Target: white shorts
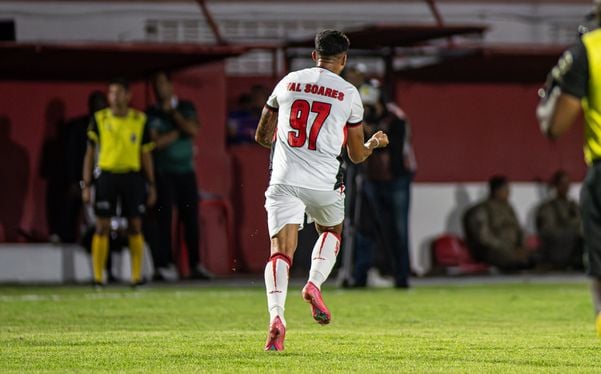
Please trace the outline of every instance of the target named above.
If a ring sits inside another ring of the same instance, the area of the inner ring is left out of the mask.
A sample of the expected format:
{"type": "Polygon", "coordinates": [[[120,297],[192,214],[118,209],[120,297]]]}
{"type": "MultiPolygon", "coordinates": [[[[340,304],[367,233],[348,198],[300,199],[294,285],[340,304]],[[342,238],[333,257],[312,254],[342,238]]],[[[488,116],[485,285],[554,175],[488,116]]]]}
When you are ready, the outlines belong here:
{"type": "Polygon", "coordinates": [[[327,191],[322,191],[287,185],[270,185],[265,193],[266,201],[265,206],[268,216],[268,225],[270,237],[274,237],[286,224],[299,224],[299,230],[303,228],[305,212],[307,215],[307,222],[310,223],[314,221],[321,226],[335,226],[343,222],[345,205],[344,203],[345,195],[342,188],[337,190],[327,191]]]}

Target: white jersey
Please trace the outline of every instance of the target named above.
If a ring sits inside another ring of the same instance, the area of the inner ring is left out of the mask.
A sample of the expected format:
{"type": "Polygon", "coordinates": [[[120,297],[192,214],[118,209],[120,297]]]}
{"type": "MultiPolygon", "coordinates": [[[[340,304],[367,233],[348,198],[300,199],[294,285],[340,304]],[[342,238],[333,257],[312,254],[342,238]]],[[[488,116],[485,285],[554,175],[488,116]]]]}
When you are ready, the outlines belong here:
{"type": "Polygon", "coordinates": [[[341,160],[341,151],[346,142],[347,126],[357,126],[362,124],[363,114],[363,106],[357,89],[338,75],[324,68],[314,67],[290,73],[279,82],[267,102],[267,107],[278,112],[277,130],[275,143],[272,147],[271,174],[270,185],[283,184],[317,190],[334,190],[342,184],[341,160]]]}

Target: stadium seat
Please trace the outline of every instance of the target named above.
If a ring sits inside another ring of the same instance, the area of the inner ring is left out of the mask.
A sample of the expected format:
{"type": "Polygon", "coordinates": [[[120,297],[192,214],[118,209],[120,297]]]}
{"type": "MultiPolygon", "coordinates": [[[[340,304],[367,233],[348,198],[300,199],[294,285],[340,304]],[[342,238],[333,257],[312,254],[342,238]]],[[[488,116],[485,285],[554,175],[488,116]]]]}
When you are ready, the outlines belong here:
{"type": "Polygon", "coordinates": [[[432,244],[433,260],[435,269],[443,270],[446,274],[453,275],[463,275],[489,273],[491,267],[484,263],[476,262],[470,254],[464,241],[456,235],[450,234],[443,234],[434,240],[432,244]]]}

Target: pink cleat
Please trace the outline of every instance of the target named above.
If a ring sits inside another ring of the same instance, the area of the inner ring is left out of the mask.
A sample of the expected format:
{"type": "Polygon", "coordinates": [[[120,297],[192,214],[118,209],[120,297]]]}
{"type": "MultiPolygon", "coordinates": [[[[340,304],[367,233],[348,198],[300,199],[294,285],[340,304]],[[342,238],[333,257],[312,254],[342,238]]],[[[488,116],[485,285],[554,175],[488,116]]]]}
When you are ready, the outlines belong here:
{"type": "Polygon", "coordinates": [[[267,339],[265,347],[265,351],[284,351],[284,342],[286,331],[286,329],[279,316],[274,318],[270,325],[267,339]]]}
{"type": "Polygon", "coordinates": [[[307,302],[311,304],[312,313],[314,320],[320,324],[324,325],[329,323],[331,319],[331,314],[322,299],[321,292],[312,282],[308,282],[303,289],[302,292],[303,299],[307,302]]]}

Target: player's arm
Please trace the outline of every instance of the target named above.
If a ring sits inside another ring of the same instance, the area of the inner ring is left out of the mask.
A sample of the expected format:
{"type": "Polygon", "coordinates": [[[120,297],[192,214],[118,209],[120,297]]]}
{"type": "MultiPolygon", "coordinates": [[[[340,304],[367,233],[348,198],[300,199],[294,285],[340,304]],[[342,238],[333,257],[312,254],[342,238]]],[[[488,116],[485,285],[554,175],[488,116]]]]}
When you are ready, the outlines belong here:
{"type": "Polygon", "coordinates": [[[549,74],[545,88],[540,90],[541,99],[536,112],[542,132],[551,139],[557,138],[569,129],[580,115],[581,109],[581,99],[588,94],[588,58],[584,44],[580,42],[562,55],[558,63],[549,74]]]}
{"type": "MultiPolygon", "coordinates": [[[[388,137],[384,132],[380,131],[373,133],[367,142],[364,142],[366,132],[366,128],[363,124],[364,109],[360,97],[359,92],[355,89],[352,95],[351,104],[351,113],[346,125],[347,133],[347,152],[351,161],[356,164],[362,162],[372,154],[374,149],[388,146],[388,137]]],[[[374,127],[373,131],[378,130],[374,127]]]]}
{"type": "Polygon", "coordinates": [[[268,98],[262,112],[255,134],[255,141],[265,148],[271,148],[272,143],[277,126],[278,114],[279,107],[278,96],[284,91],[287,84],[288,76],[286,76],[278,83],[271,94],[268,98]]]}
{"type": "Polygon", "coordinates": [[[94,166],[94,160],[96,152],[96,144],[88,141],[86,152],[84,158],[82,176],[82,182],[81,186],[82,190],[82,200],[84,204],[90,203],[90,187],[92,182],[92,178],[94,166]]]}
{"type": "Polygon", "coordinates": [[[155,182],[153,161],[152,156],[150,151],[145,151],[147,152],[142,152],[141,158],[142,166],[147,183],[148,189],[148,195],[146,204],[150,207],[155,204],[157,195],[155,182]]]}
{"type": "Polygon", "coordinates": [[[82,174],[82,200],[84,204],[89,203],[91,198],[90,187],[92,182],[96,151],[96,147],[99,142],[99,133],[97,124],[95,118],[92,118],[87,131],[88,142],[84,158],[82,174]]]}
{"type": "Polygon", "coordinates": [[[569,94],[561,94],[557,100],[553,114],[550,121],[549,128],[547,132],[548,137],[553,139],[557,138],[568,130],[573,124],[581,113],[581,101],[576,97],[569,94]]]}
{"type": "Polygon", "coordinates": [[[265,148],[271,148],[272,141],[277,124],[278,113],[272,109],[265,106],[262,111],[261,117],[258,124],[255,135],[255,141],[265,148]]]}
{"type": "Polygon", "coordinates": [[[388,144],[388,137],[384,132],[378,131],[374,134],[371,137],[367,142],[364,142],[364,130],[362,125],[358,125],[356,126],[348,127],[347,150],[348,155],[351,161],[356,164],[360,163],[367,159],[372,154],[374,149],[386,147],[388,144]]]}
{"type": "Polygon", "coordinates": [[[163,149],[165,148],[174,142],[179,138],[180,134],[179,130],[172,130],[161,134],[154,130],[150,130],[151,136],[155,145],[156,149],[163,149]]]}

